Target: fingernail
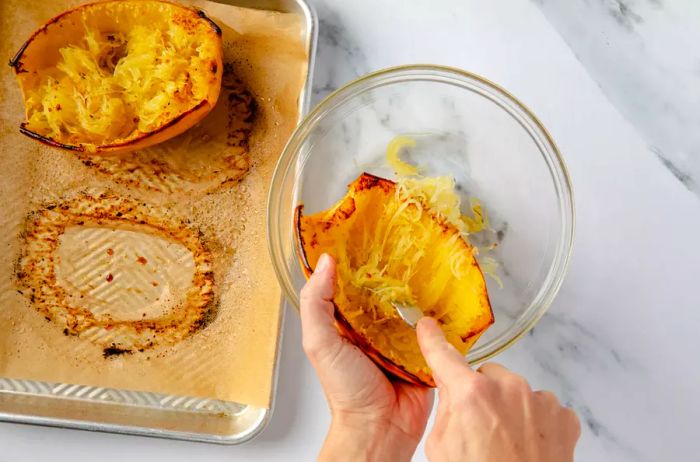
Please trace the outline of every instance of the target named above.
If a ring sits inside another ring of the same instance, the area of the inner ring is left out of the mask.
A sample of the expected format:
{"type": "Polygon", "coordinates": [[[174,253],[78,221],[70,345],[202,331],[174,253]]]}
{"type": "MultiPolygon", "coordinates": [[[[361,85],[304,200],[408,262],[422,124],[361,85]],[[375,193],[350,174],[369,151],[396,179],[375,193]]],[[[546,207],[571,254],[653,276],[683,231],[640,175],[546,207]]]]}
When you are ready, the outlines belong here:
{"type": "Polygon", "coordinates": [[[432,328],[439,328],[439,326],[437,322],[434,318],[428,316],[424,316],[421,320],[422,323],[431,325],[432,328]]]}
{"type": "Polygon", "coordinates": [[[446,340],[445,333],[442,328],[439,322],[435,319],[431,317],[425,317],[424,325],[423,329],[425,333],[430,337],[437,339],[446,340]]]}
{"type": "Polygon", "coordinates": [[[317,266],[315,271],[314,272],[322,273],[323,272],[327,269],[329,265],[329,261],[330,257],[326,254],[325,253],[320,256],[320,257],[317,263],[317,266]]]}

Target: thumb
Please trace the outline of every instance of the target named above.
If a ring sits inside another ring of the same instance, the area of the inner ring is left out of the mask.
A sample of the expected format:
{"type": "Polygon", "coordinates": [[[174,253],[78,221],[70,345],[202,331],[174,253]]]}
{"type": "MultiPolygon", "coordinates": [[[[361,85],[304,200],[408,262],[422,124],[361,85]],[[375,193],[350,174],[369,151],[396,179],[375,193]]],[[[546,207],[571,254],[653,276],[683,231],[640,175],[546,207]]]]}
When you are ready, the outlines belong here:
{"type": "Polygon", "coordinates": [[[435,319],[428,317],[424,317],[417,323],[417,336],[420,348],[427,363],[431,369],[435,380],[438,386],[457,387],[463,384],[466,378],[475,373],[469,366],[465,359],[454,346],[449,343],[446,339],[444,333],[435,319]]]}
{"type": "Polygon", "coordinates": [[[336,268],[334,259],[326,254],[322,254],[317,263],[316,269],[300,293],[300,311],[302,324],[303,346],[305,351],[311,360],[315,361],[321,354],[335,348],[337,344],[342,344],[341,338],[335,326],[333,298],[335,289],[336,268]]]}

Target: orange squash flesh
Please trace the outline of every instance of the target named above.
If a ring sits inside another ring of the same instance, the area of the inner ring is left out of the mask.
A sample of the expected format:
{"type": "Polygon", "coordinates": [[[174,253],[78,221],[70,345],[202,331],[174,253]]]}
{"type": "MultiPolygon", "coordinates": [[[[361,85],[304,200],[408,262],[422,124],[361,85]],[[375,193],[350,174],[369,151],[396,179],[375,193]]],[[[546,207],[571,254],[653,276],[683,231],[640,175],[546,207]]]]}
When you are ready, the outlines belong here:
{"type": "Polygon", "coordinates": [[[307,277],[311,275],[321,254],[328,253],[336,259],[338,278],[334,300],[336,324],[341,334],[358,346],[376,363],[391,375],[414,384],[435,386],[431,373],[419,349],[415,331],[404,323],[391,305],[391,301],[410,303],[438,321],[451,344],[464,355],[494,320],[483,275],[474,256],[472,247],[455,227],[419,201],[401,196],[392,181],[364,173],[350,185],[347,195],[328,210],[309,216],[303,215],[303,204],[297,207],[295,217],[295,234],[301,265],[307,277]]]}
{"type": "Polygon", "coordinates": [[[25,110],[25,119],[19,127],[22,133],[47,145],[72,151],[115,153],[141,149],[161,142],[180,134],[200,121],[215,105],[219,95],[223,71],[223,54],[221,29],[200,10],[160,0],[109,0],[80,6],[56,16],[38,29],[25,43],[10,62],[21,88],[25,110]]]}

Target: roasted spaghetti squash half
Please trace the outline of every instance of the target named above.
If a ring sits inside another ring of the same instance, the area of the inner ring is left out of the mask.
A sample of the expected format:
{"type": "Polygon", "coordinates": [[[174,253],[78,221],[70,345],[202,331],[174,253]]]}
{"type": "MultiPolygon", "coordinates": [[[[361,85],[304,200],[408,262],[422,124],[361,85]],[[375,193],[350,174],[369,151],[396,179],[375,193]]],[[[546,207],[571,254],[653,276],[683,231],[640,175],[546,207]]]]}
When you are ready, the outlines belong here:
{"type": "Polygon", "coordinates": [[[163,141],[183,132],[199,121],[214,107],[220,91],[223,68],[221,29],[201,11],[165,1],[149,0],[114,0],[84,5],[58,15],[38,29],[27,41],[11,61],[22,91],[26,119],[21,123],[20,132],[54,147],[87,152],[117,152],[143,148],[163,141]]]}
{"type": "Polygon", "coordinates": [[[341,333],[359,347],[388,373],[412,383],[430,386],[435,386],[430,370],[419,349],[415,331],[401,320],[390,302],[410,303],[438,321],[451,344],[464,354],[494,321],[484,278],[464,231],[445,217],[456,204],[443,201],[436,203],[434,198],[439,179],[429,179],[398,185],[392,181],[364,173],[352,183],[346,196],[328,210],[309,216],[303,214],[303,205],[297,206],[295,218],[296,239],[302,267],[308,277],[312,273],[321,254],[328,253],[337,260],[337,285],[334,299],[336,323],[341,333]]]}

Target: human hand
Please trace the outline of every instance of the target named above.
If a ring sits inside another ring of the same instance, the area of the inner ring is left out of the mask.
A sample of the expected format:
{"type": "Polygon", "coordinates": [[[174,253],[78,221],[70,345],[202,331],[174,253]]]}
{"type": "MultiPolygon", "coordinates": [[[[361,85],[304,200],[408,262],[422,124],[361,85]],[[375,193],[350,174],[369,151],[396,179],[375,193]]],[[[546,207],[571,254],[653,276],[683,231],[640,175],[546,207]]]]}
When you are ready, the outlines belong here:
{"type": "Polygon", "coordinates": [[[426,442],[426,456],[432,461],[525,462],[560,462],[573,461],[574,447],[580,435],[580,424],[576,415],[571,409],[561,406],[558,400],[552,393],[544,391],[533,392],[525,379],[498,364],[488,363],[479,368],[478,372],[473,371],[459,352],[445,340],[443,332],[432,318],[423,318],[418,322],[417,331],[420,347],[437,383],[439,400],[434,426],[426,442]]]}
{"type": "Polygon", "coordinates": [[[395,461],[410,460],[423,434],[432,405],[433,395],[432,390],[389,379],[361,350],[339,335],[335,325],[333,299],[335,288],[336,269],[334,260],[325,254],[320,257],[315,271],[301,292],[301,315],[303,335],[303,347],[319,378],[331,410],[332,423],[318,460],[344,461],[379,460],[395,461]]]}

